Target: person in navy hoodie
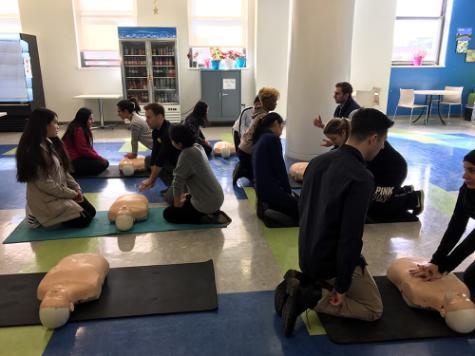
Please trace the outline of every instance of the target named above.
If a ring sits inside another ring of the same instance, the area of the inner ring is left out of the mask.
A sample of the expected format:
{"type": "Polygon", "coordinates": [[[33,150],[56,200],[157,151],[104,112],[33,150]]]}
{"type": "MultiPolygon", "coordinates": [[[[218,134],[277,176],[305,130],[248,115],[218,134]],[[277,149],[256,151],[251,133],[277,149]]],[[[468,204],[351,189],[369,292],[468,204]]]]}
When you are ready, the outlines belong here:
{"type": "Polygon", "coordinates": [[[298,210],[298,199],[292,193],[282,152],[282,147],[280,139],[284,125],[284,121],[279,114],[273,112],[266,115],[257,125],[253,135],[252,163],[253,167],[257,200],[257,214],[261,218],[266,208],[272,209],[288,216],[297,222],[299,217],[298,210]]]}

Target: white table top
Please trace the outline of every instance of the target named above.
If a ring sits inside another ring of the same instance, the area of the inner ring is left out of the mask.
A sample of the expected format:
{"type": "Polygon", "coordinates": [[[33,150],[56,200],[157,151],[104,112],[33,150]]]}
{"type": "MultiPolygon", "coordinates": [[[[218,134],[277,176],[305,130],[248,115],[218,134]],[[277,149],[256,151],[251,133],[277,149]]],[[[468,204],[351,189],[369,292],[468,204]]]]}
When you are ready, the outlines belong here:
{"type": "Polygon", "coordinates": [[[74,96],[74,98],[79,99],[117,99],[122,98],[123,95],[121,94],[84,94],[80,95],[74,96]]]}
{"type": "Polygon", "coordinates": [[[458,91],[444,90],[414,90],[414,94],[423,95],[438,95],[442,96],[447,95],[458,95],[459,93],[458,91]]]}
{"type": "Polygon", "coordinates": [[[0,117],[6,116],[7,114],[7,112],[0,112],[0,117]]]}

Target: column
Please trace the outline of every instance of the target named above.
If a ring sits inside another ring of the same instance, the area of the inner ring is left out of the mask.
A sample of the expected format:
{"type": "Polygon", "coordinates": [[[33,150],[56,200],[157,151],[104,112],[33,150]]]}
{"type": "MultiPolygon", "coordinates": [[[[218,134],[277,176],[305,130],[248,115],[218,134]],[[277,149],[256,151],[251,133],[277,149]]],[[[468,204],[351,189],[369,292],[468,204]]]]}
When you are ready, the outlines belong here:
{"type": "Polygon", "coordinates": [[[333,99],[333,94],[335,83],[350,80],[351,47],[354,4],[354,0],[293,0],[291,10],[291,32],[289,62],[289,67],[286,139],[287,137],[286,155],[291,158],[301,160],[308,160],[328,150],[320,146],[323,136],[322,130],[313,126],[313,118],[320,113],[325,123],[332,117],[336,105],[333,99]]]}

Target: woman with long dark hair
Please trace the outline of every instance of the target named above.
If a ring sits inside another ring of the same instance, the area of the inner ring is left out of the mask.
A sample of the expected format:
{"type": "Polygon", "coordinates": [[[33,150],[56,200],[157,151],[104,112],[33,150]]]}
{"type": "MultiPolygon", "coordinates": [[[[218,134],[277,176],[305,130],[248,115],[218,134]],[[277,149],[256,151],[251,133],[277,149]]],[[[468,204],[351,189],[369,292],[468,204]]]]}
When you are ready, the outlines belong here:
{"type": "Polygon", "coordinates": [[[26,212],[29,226],[33,228],[41,226],[50,226],[62,223],[70,227],[85,227],[90,223],[96,212],[94,208],[82,194],[80,186],[69,173],[70,163],[62,142],[57,136],[58,128],[57,116],[55,112],[45,108],[40,108],[33,111],[22,135],[16,152],[17,174],[17,181],[27,183],[26,199],[27,203],[26,212]]]}
{"type": "Polygon", "coordinates": [[[290,217],[297,223],[299,218],[298,207],[298,200],[292,193],[282,152],[282,147],[280,139],[284,124],[282,117],[278,114],[274,112],[268,114],[258,122],[255,128],[252,139],[253,140],[252,161],[254,176],[254,182],[257,198],[257,214],[262,219],[266,208],[274,210],[290,217]]]}
{"type": "Polygon", "coordinates": [[[201,145],[204,149],[207,156],[211,155],[212,149],[211,145],[207,141],[201,129],[203,127],[205,127],[209,124],[207,116],[208,110],[208,104],[202,101],[198,101],[195,105],[192,113],[185,118],[184,124],[192,129],[195,138],[195,142],[201,145]]]}
{"type": "Polygon", "coordinates": [[[127,100],[122,100],[117,103],[118,113],[119,117],[125,121],[127,119],[130,121],[131,143],[132,152],[127,153],[125,156],[130,159],[136,158],[138,153],[138,144],[139,142],[151,150],[153,146],[152,131],[148,126],[144,117],[139,115],[140,109],[139,105],[136,99],[133,97],[127,100]]]}
{"type": "Polygon", "coordinates": [[[91,129],[94,120],[91,109],[86,108],[80,108],[76,114],[74,119],[70,122],[62,139],[64,143],[67,152],[72,162],[73,174],[78,176],[91,175],[96,175],[108,168],[109,162],[98,154],[93,147],[93,137],[91,129]]]}

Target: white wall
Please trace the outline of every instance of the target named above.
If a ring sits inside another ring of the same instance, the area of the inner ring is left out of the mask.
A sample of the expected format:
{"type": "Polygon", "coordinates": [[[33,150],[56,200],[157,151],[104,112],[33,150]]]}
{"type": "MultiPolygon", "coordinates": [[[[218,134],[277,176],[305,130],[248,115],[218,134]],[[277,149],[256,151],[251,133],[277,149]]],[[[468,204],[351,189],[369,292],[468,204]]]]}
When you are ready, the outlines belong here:
{"type": "MultiPolygon", "coordinates": [[[[22,32],[37,36],[46,102],[47,107],[57,112],[61,122],[70,121],[79,107],[88,106],[98,115],[98,107],[96,102],[73,99],[74,95],[85,94],[111,94],[122,93],[122,89],[120,68],[79,68],[73,13],[72,0],[19,0],[20,15],[22,26],[22,32]]],[[[178,63],[179,84],[182,112],[192,108],[195,102],[200,99],[200,71],[187,69],[188,63],[186,56],[188,49],[187,0],[160,0],[158,3],[159,15],[153,15],[153,0],[137,0],[138,26],[177,27],[179,65],[178,63]]],[[[250,68],[242,71],[242,102],[249,106],[252,102],[255,91],[253,62],[254,26],[254,0],[249,0],[249,37],[248,64],[250,68]]],[[[107,100],[104,106],[105,120],[117,120],[115,100],[107,100]]]]}
{"type": "Polygon", "coordinates": [[[351,61],[351,77],[350,81],[355,90],[370,90],[373,86],[382,88],[381,92],[379,110],[386,112],[388,94],[391,68],[391,60],[393,44],[393,35],[397,0],[386,0],[382,1],[366,0],[356,0],[355,5],[352,46],[351,61]]]}
{"type": "Polygon", "coordinates": [[[263,87],[274,87],[280,91],[280,98],[276,111],[285,118],[287,113],[288,70],[289,32],[290,31],[289,24],[290,0],[256,0],[256,62],[255,71],[256,91],[263,87]]]}

